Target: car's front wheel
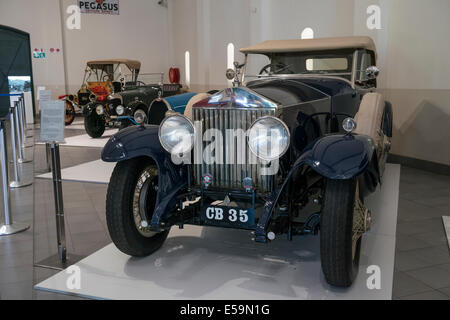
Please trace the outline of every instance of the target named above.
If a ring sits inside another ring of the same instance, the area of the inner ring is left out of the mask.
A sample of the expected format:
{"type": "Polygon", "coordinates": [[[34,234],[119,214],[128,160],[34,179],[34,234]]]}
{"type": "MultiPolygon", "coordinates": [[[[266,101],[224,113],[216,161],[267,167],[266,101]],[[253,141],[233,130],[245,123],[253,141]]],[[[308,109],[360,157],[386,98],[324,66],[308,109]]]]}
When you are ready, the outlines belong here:
{"type": "Polygon", "coordinates": [[[95,111],[95,110],[90,113],[90,114],[86,115],[84,119],[85,129],[88,135],[93,138],[98,138],[102,136],[105,130],[105,121],[102,116],[98,115],[95,111]]]}
{"type": "Polygon", "coordinates": [[[359,195],[357,191],[357,182],[355,179],[347,180],[335,180],[327,179],[325,182],[325,192],[320,225],[320,240],[321,262],[323,272],[328,283],[334,286],[343,287],[347,287],[351,286],[355,279],[358,272],[362,233],[359,224],[360,220],[356,208],[356,200],[359,195]]]}
{"type": "Polygon", "coordinates": [[[151,216],[155,208],[158,186],[158,171],[156,166],[148,159],[140,158],[119,162],[114,169],[108,188],[106,207],[106,216],[108,229],[112,240],[118,249],[124,253],[131,256],[141,257],[149,255],[160,248],[168,236],[169,230],[158,233],[153,232],[149,230],[150,221],[146,218],[151,216]]]}

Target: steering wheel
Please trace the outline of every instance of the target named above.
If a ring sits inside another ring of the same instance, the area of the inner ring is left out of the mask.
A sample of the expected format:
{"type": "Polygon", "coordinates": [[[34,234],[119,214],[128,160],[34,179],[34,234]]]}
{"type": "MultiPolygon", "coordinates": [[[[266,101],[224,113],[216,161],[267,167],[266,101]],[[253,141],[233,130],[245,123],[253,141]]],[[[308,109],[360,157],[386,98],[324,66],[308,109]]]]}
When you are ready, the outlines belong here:
{"type": "Polygon", "coordinates": [[[278,72],[285,70],[287,70],[287,73],[291,74],[295,73],[291,70],[289,70],[290,65],[287,65],[281,62],[279,62],[274,65],[275,64],[269,64],[263,67],[260,72],[259,75],[268,75],[275,74],[278,72]]]}
{"type": "Polygon", "coordinates": [[[103,82],[107,82],[111,80],[110,79],[109,75],[104,75],[102,79],[103,82]]]}
{"type": "Polygon", "coordinates": [[[147,85],[143,82],[138,80],[137,83],[138,84],[141,86],[145,86],[147,85]]]}

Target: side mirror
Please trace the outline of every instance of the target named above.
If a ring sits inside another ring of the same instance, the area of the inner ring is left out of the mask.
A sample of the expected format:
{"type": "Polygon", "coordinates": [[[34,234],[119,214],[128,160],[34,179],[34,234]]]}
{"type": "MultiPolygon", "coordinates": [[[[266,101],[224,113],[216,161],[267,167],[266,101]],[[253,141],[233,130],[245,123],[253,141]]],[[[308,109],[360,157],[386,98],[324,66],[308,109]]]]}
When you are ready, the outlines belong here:
{"type": "Polygon", "coordinates": [[[377,78],[380,72],[380,70],[375,66],[371,66],[367,68],[365,72],[366,76],[370,79],[374,79],[377,78]]]}
{"type": "Polygon", "coordinates": [[[235,70],[234,70],[230,68],[231,69],[227,69],[226,72],[226,78],[231,81],[231,80],[235,80],[234,79],[236,75],[236,74],[235,70]]]}

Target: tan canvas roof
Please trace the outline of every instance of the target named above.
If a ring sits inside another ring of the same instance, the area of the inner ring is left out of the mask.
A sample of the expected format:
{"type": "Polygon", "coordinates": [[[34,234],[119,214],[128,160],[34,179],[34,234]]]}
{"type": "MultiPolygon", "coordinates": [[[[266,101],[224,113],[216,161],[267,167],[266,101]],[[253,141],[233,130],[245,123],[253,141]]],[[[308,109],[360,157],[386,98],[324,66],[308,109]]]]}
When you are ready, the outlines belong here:
{"type": "Polygon", "coordinates": [[[322,38],[314,39],[304,39],[282,40],[269,40],[256,45],[241,49],[240,51],[245,54],[252,53],[258,53],[265,54],[279,52],[302,52],[326,50],[358,48],[370,50],[376,52],[376,48],[374,42],[370,37],[360,36],[352,36],[350,37],[322,38]]]}
{"type": "Polygon", "coordinates": [[[136,70],[139,70],[141,66],[141,62],[135,60],[123,59],[112,59],[108,60],[102,60],[90,61],[86,64],[91,68],[95,68],[102,65],[115,64],[125,64],[128,68],[136,70]]]}

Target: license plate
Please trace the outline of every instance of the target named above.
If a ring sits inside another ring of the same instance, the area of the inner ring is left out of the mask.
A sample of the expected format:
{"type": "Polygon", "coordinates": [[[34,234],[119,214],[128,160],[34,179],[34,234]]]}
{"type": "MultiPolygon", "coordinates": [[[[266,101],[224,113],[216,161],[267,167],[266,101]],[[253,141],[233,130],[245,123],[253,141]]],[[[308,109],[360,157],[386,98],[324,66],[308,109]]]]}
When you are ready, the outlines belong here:
{"type": "Polygon", "coordinates": [[[242,229],[254,229],[255,223],[254,213],[254,209],[232,207],[216,206],[208,206],[202,210],[201,219],[205,225],[233,228],[242,229]]]}

